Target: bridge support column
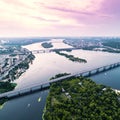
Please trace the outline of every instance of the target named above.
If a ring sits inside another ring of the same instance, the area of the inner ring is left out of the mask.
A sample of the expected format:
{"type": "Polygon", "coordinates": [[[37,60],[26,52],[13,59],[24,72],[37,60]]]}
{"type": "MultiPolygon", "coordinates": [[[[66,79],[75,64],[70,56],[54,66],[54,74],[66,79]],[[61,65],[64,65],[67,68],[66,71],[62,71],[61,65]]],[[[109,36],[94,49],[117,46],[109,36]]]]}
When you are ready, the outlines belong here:
{"type": "Polygon", "coordinates": [[[80,74],[77,76],[82,77],[82,74],[80,74]]]}
{"type": "Polygon", "coordinates": [[[114,64],[114,67],[116,67],[116,64],[114,64]]]}
{"type": "Polygon", "coordinates": [[[99,73],[99,69],[100,68],[96,69],[96,73],[99,73]]]}
{"type": "Polygon", "coordinates": [[[90,70],[88,73],[88,76],[92,76],[90,75],[92,74],[90,70]]]}
{"type": "Polygon", "coordinates": [[[33,92],[31,87],[30,89],[30,93],[32,93],[33,92]]]}
{"type": "Polygon", "coordinates": [[[106,67],[103,67],[103,71],[106,71],[106,67]]]}
{"type": "Polygon", "coordinates": [[[119,63],[117,63],[117,68],[119,65],[119,63]]]}
{"type": "Polygon", "coordinates": [[[112,68],[116,67],[115,66],[114,63],[112,68]]]}
{"type": "Polygon", "coordinates": [[[111,66],[109,66],[108,65],[107,70],[111,69],[111,66]]]}
{"type": "Polygon", "coordinates": [[[81,77],[85,77],[84,76],[81,72],[81,75],[80,73],[81,77]]]}
{"type": "Polygon", "coordinates": [[[111,70],[113,67],[113,63],[111,66],[110,64],[111,70]]]}
{"type": "Polygon", "coordinates": [[[116,68],[118,65],[118,63],[116,63],[115,66],[116,68]]]}

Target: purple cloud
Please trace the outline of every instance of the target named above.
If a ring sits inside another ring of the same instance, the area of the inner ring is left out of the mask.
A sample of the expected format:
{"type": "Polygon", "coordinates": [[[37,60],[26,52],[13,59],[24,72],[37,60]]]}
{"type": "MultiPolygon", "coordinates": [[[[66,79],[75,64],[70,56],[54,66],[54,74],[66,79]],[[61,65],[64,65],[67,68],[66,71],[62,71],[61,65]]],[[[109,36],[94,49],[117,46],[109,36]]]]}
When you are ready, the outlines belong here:
{"type": "Polygon", "coordinates": [[[96,15],[94,13],[90,12],[88,12],[80,10],[75,10],[64,8],[53,7],[47,6],[46,8],[53,10],[59,11],[67,13],[78,14],[87,15],[91,15],[89,16],[94,15],[96,15]]]}
{"type": "Polygon", "coordinates": [[[118,15],[120,15],[120,0],[104,0],[102,4],[101,5],[100,11],[104,13],[118,15]]]}

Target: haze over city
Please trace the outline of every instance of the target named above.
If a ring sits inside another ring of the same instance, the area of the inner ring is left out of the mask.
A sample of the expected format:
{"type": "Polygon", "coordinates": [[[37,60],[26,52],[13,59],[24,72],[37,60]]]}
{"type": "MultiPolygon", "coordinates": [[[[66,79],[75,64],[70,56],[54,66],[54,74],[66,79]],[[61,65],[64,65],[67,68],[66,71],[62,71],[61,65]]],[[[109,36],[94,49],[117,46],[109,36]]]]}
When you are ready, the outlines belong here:
{"type": "Polygon", "coordinates": [[[0,37],[18,37],[39,36],[119,36],[120,27],[120,21],[119,23],[120,15],[120,9],[119,4],[120,6],[120,1],[118,0],[49,0],[51,1],[45,0],[0,0],[0,12],[1,10],[0,19],[0,37]]]}

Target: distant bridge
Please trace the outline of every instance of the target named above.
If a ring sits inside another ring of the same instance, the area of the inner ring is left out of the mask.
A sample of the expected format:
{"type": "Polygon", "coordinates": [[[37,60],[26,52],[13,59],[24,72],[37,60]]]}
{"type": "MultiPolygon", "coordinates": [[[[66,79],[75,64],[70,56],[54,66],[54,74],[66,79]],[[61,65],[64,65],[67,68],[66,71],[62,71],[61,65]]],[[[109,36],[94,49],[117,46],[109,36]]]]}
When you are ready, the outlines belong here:
{"type": "Polygon", "coordinates": [[[30,51],[34,54],[43,53],[55,52],[56,51],[61,51],[74,50],[81,49],[79,48],[57,48],[53,49],[45,48],[47,49],[34,50],[30,51]]]}
{"type": "Polygon", "coordinates": [[[120,62],[118,62],[113,64],[112,64],[96,68],[88,70],[85,70],[79,73],[77,73],[65,76],[58,78],[45,82],[34,84],[28,86],[24,88],[18,89],[16,89],[12,91],[0,94],[0,99],[5,98],[7,98],[8,99],[17,97],[22,96],[28,94],[30,94],[34,92],[43,90],[44,89],[48,89],[50,86],[50,84],[55,83],[59,81],[67,80],[68,78],[75,77],[80,77],[78,76],[84,77],[88,77],[92,75],[98,74],[99,73],[104,72],[109,70],[120,66],[120,62]]]}

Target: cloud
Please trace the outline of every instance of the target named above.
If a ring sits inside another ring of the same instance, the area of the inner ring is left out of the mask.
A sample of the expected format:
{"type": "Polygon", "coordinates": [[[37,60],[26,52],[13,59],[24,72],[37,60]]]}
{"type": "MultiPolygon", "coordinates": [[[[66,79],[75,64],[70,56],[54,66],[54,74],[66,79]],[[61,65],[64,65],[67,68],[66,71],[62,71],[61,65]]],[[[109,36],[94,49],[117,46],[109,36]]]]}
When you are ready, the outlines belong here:
{"type": "Polygon", "coordinates": [[[30,18],[33,18],[41,21],[48,22],[59,22],[59,20],[50,19],[46,19],[42,17],[38,16],[30,16],[30,18]]]}
{"type": "Polygon", "coordinates": [[[21,8],[33,9],[33,7],[28,4],[25,3],[21,0],[2,0],[2,2],[10,6],[12,6],[18,8],[20,7],[21,8]]]}
{"type": "Polygon", "coordinates": [[[87,32],[92,30],[96,27],[96,31],[93,32],[97,32],[98,27],[98,31],[103,28],[111,28],[116,29],[112,26],[115,24],[119,24],[118,18],[120,18],[120,9],[119,4],[120,6],[120,0],[91,0],[0,0],[0,12],[1,10],[0,19],[0,31],[6,31],[6,34],[11,32],[9,30],[14,31],[22,34],[27,31],[28,31],[28,33],[38,34],[39,32],[38,31],[47,35],[48,34],[55,34],[60,33],[65,34],[70,33],[72,34],[71,30],[73,30],[77,35],[78,31],[82,31],[80,32],[83,33],[87,34],[87,32]]]}
{"type": "Polygon", "coordinates": [[[54,11],[59,11],[67,13],[77,14],[88,15],[96,15],[94,13],[85,11],[78,10],[74,10],[66,8],[62,8],[54,7],[46,7],[49,9],[56,10],[54,11]]]}
{"type": "Polygon", "coordinates": [[[120,15],[120,0],[111,0],[107,1],[109,0],[104,0],[101,5],[101,9],[100,7],[101,12],[108,14],[120,15]]]}

